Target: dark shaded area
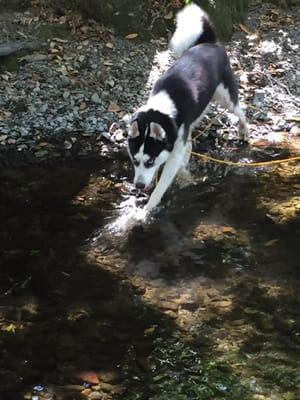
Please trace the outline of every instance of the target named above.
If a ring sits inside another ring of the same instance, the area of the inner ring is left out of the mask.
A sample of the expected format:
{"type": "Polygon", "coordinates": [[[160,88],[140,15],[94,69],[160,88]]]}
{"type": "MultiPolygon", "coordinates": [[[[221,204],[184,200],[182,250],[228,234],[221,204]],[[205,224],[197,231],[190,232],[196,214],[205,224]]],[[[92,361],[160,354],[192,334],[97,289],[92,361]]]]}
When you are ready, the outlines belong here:
{"type": "MultiPolygon", "coordinates": [[[[41,2],[40,5],[53,8],[58,15],[63,15],[66,10],[70,10],[79,12],[88,18],[94,19],[111,26],[121,35],[125,35],[133,32],[137,32],[141,38],[148,38],[166,35],[167,31],[173,28],[173,18],[164,18],[170,11],[177,12],[177,10],[171,2],[165,1],[154,3],[147,0],[142,1],[134,0],[127,1],[123,0],[112,0],[108,1],[96,0],[65,0],[61,1],[54,0],[41,2]]],[[[233,24],[242,20],[247,10],[248,0],[234,0],[229,3],[224,0],[216,0],[213,4],[207,0],[199,2],[201,6],[210,13],[218,29],[219,33],[223,40],[228,39],[232,32],[233,24]]],[[[24,9],[32,4],[28,1],[22,0],[16,0],[11,2],[4,2],[3,9],[24,9]]]]}
{"type": "MultiPolygon", "coordinates": [[[[39,6],[49,7],[53,8],[58,15],[62,15],[68,10],[76,11],[89,18],[91,18],[113,27],[119,34],[124,35],[129,33],[136,32],[143,38],[148,38],[167,35],[168,30],[173,29],[173,18],[164,18],[170,11],[177,12],[178,9],[174,8],[174,3],[167,1],[156,2],[132,0],[112,0],[108,1],[98,0],[65,0],[61,1],[57,0],[41,1],[39,6]]],[[[205,9],[211,16],[215,24],[221,39],[228,40],[231,36],[234,25],[244,20],[249,4],[249,0],[232,0],[229,2],[225,0],[216,0],[212,2],[208,0],[194,1],[205,9]]],[[[10,9],[15,10],[23,10],[31,6],[30,0],[13,0],[9,1],[3,0],[0,6],[2,10],[10,9]]],[[[295,5],[297,0],[274,0],[272,1],[276,6],[289,7],[295,5]]]]}
{"type": "MultiPolygon", "coordinates": [[[[151,341],[142,334],[152,324],[162,322],[162,317],[158,311],[151,309],[141,302],[137,292],[129,282],[114,274],[107,267],[96,261],[97,253],[90,259],[84,250],[84,245],[89,236],[103,224],[103,218],[113,210],[112,201],[120,196],[117,190],[101,177],[100,166],[80,163],[69,167],[39,168],[27,168],[23,170],[1,170],[0,233],[1,248],[0,263],[1,276],[0,293],[0,339],[2,350],[0,370],[1,392],[5,399],[18,399],[21,391],[37,383],[54,383],[60,385],[67,383],[81,383],[75,377],[76,371],[124,366],[128,352],[134,349],[137,357],[145,357],[151,349],[151,341]],[[88,194],[83,191],[90,184],[88,194]],[[85,204],[92,198],[93,204],[85,204]],[[10,323],[15,327],[9,330],[10,323]]],[[[115,170],[113,166],[106,166],[106,172],[115,170]]],[[[165,328],[168,320],[163,316],[165,328]]]]}

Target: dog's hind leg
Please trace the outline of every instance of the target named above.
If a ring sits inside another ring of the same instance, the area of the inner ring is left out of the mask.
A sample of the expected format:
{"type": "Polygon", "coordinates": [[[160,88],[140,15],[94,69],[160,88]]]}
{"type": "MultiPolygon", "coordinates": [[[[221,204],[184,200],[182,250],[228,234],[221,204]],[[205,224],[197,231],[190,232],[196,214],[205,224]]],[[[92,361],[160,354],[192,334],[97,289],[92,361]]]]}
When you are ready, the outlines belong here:
{"type": "Polygon", "coordinates": [[[241,140],[248,141],[248,128],[246,119],[245,115],[240,106],[238,98],[238,91],[237,84],[230,68],[225,73],[223,82],[218,86],[215,92],[214,96],[214,100],[218,102],[222,107],[227,108],[231,112],[237,116],[239,120],[239,135],[241,140]]]}
{"type": "Polygon", "coordinates": [[[232,111],[239,119],[239,133],[240,139],[241,139],[247,142],[249,141],[249,131],[245,115],[243,111],[240,106],[239,101],[234,107],[232,111]]]}

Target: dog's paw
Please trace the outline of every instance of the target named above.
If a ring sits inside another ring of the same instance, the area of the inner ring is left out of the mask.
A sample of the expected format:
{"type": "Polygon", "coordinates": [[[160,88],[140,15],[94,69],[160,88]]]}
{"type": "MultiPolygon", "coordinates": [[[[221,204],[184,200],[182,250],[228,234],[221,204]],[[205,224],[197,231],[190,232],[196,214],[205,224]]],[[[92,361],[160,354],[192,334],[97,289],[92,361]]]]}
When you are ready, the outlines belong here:
{"type": "Polygon", "coordinates": [[[240,124],[239,127],[238,133],[239,135],[239,139],[244,142],[248,143],[249,141],[249,131],[248,126],[244,124],[240,124]]]}

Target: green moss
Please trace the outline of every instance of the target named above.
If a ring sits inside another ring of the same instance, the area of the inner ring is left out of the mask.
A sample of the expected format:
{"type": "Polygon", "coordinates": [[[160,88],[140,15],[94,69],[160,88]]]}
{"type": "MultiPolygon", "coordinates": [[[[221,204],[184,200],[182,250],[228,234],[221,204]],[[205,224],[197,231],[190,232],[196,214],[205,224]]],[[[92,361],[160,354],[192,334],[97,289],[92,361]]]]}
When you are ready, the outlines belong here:
{"type": "Polygon", "coordinates": [[[63,39],[67,39],[67,40],[71,38],[71,33],[69,27],[65,24],[44,24],[40,26],[38,33],[38,38],[43,41],[51,40],[52,38],[57,37],[63,39]]]}
{"type": "Polygon", "coordinates": [[[19,61],[20,58],[30,53],[26,50],[22,50],[10,55],[5,57],[1,57],[0,62],[0,72],[9,71],[9,72],[13,72],[18,71],[21,65],[19,61]]]}
{"type": "Polygon", "coordinates": [[[152,373],[148,378],[148,383],[141,388],[141,392],[134,390],[135,394],[130,394],[125,400],[147,399],[152,400],[193,400],[207,400],[216,399],[245,400],[250,399],[253,391],[241,384],[239,377],[228,367],[209,359],[204,359],[198,351],[179,341],[158,339],[156,343],[155,349],[151,355],[150,360],[152,367],[152,373]]]}

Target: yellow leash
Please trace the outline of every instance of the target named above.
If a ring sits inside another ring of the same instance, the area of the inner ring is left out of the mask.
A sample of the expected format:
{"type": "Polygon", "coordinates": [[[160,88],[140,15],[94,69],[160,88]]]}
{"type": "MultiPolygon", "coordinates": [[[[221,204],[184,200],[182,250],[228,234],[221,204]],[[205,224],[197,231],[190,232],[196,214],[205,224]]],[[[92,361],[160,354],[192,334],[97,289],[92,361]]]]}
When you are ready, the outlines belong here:
{"type": "Polygon", "coordinates": [[[202,154],[196,153],[197,152],[192,152],[191,154],[207,161],[212,161],[217,163],[224,164],[236,167],[261,167],[290,162],[294,162],[300,160],[300,156],[293,157],[285,159],[274,160],[261,162],[245,163],[239,162],[235,162],[218,159],[213,157],[202,154]]]}
{"type": "MultiPolygon", "coordinates": [[[[297,156],[289,158],[283,159],[266,161],[262,162],[254,162],[248,163],[236,162],[219,159],[213,157],[198,153],[194,152],[191,152],[192,155],[207,161],[210,161],[221,164],[224,164],[236,167],[262,167],[274,165],[283,163],[299,161],[300,160],[300,156],[297,156]]],[[[205,128],[204,130],[197,133],[195,137],[192,138],[192,141],[194,141],[200,136],[206,132],[213,124],[216,118],[224,113],[224,111],[222,111],[217,114],[216,115],[205,128]]],[[[253,106],[252,108],[258,109],[257,107],[253,106]]]]}

